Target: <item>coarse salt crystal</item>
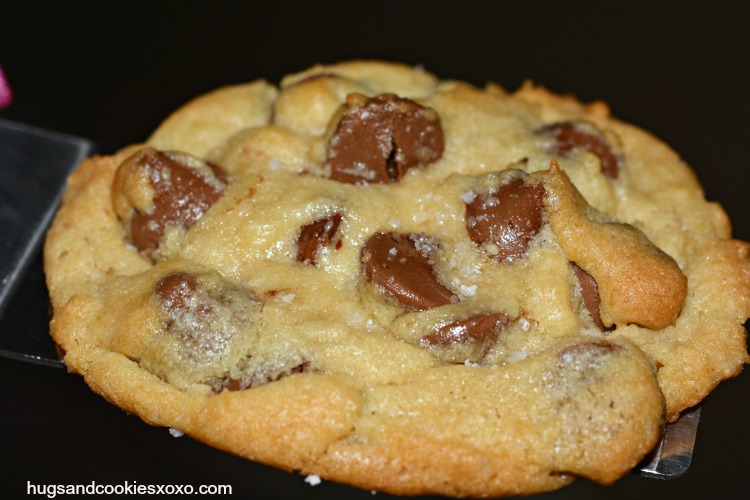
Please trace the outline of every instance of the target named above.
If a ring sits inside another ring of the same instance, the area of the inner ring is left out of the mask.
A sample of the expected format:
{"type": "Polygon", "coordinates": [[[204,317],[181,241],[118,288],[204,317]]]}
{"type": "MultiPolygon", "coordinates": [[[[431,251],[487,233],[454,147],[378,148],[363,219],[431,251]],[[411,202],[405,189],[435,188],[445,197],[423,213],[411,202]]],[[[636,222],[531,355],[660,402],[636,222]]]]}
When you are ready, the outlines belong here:
{"type": "Polygon", "coordinates": [[[521,317],[519,320],[519,324],[522,330],[522,331],[527,332],[530,328],[531,325],[529,321],[525,318],[521,317]]]}
{"type": "Polygon", "coordinates": [[[184,434],[183,432],[177,429],[171,428],[169,428],[169,431],[170,435],[176,438],[182,437],[184,434]]]}
{"type": "Polygon", "coordinates": [[[465,203],[469,204],[473,202],[476,197],[476,195],[473,191],[469,191],[461,196],[461,198],[465,203]]]}

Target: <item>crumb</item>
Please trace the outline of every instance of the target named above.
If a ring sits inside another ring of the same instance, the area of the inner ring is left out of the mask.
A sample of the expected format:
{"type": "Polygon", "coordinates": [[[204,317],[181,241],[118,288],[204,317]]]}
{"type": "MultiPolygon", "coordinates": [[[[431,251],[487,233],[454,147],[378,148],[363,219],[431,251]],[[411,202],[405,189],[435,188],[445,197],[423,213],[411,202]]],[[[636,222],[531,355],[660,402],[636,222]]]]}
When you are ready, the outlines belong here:
{"type": "Polygon", "coordinates": [[[317,475],[309,475],[305,478],[305,482],[309,484],[311,486],[316,486],[322,483],[321,478],[317,475]]]}

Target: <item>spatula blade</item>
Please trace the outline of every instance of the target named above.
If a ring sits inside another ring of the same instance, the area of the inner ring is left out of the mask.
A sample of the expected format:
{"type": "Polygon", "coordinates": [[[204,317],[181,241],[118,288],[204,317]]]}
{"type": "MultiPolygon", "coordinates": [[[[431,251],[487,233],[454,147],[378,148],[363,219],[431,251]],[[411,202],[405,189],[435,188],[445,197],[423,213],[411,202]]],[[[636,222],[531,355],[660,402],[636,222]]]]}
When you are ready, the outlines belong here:
{"type": "Polygon", "coordinates": [[[92,141],[0,119],[0,244],[0,356],[46,364],[60,364],[52,341],[49,336],[47,306],[43,301],[35,306],[44,309],[41,317],[36,309],[32,311],[15,310],[19,303],[18,295],[43,291],[39,296],[46,296],[41,265],[29,265],[35,261],[41,262],[41,248],[45,232],[60,201],[68,176],[78,164],[95,149],[92,141]]]}

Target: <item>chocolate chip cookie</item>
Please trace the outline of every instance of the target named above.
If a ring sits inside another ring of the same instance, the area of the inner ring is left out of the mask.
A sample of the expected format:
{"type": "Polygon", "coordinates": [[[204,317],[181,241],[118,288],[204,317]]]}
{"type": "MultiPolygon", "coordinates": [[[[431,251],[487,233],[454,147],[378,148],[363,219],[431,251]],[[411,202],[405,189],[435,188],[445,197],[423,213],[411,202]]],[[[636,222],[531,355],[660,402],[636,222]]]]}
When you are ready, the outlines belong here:
{"type": "Polygon", "coordinates": [[[481,89],[459,81],[440,80],[423,69],[378,61],[354,61],[308,69],[285,77],[278,87],[262,81],[222,88],[193,100],[169,116],[146,142],[86,160],[70,178],[63,202],[45,243],[45,267],[54,313],[51,329],[69,370],[81,374],[94,391],[151,424],[172,427],[208,444],[252,460],[365,488],[403,494],[502,496],[550,491],[581,477],[609,485],[634,467],[658,441],[663,425],[702,400],[722,380],[737,375],[748,360],[744,323],[750,314],[750,245],[732,239],[728,218],[718,204],[707,202],[693,173],[670,148],[646,132],[612,118],[605,103],[583,104],[529,83],[512,93],[492,83],[481,89]]]}

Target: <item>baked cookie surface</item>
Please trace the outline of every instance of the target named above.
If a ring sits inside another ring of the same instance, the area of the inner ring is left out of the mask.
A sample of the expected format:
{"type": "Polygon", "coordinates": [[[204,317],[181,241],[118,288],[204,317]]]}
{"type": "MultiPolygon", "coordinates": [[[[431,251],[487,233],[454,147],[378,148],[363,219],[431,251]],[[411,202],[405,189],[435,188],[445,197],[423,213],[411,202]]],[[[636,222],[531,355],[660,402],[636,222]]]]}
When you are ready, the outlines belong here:
{"type": "Polygon", "coordinates": [[[220,89],[191,101],[168,118],[145,143],[85,161],[72,177],[45,246],[45,267],[53,308],[52,335],[64,352],[66,365],[111,402],[153,424],[176,428],[206,443],[253,460],[362,487],[399,493],[495,496],[540,492],[563,486],[578,476],[609,484],[634,467],[657,442],[663,423],[701,401],[720,381],[737,374],[748,360],[743,323],[750,314],[749,245],[731,239],[730,225],[720,206],[707,202],[692,172],[669,148],[645,132],[611,118],[604,103],[585,105],[529,84],[512,94],[493,84],[481,90],[459,81],[442,81],[423,70],[384,62],[357,61],[313,68],[284,78],[278,88],[262,81],[220,89]]]}

